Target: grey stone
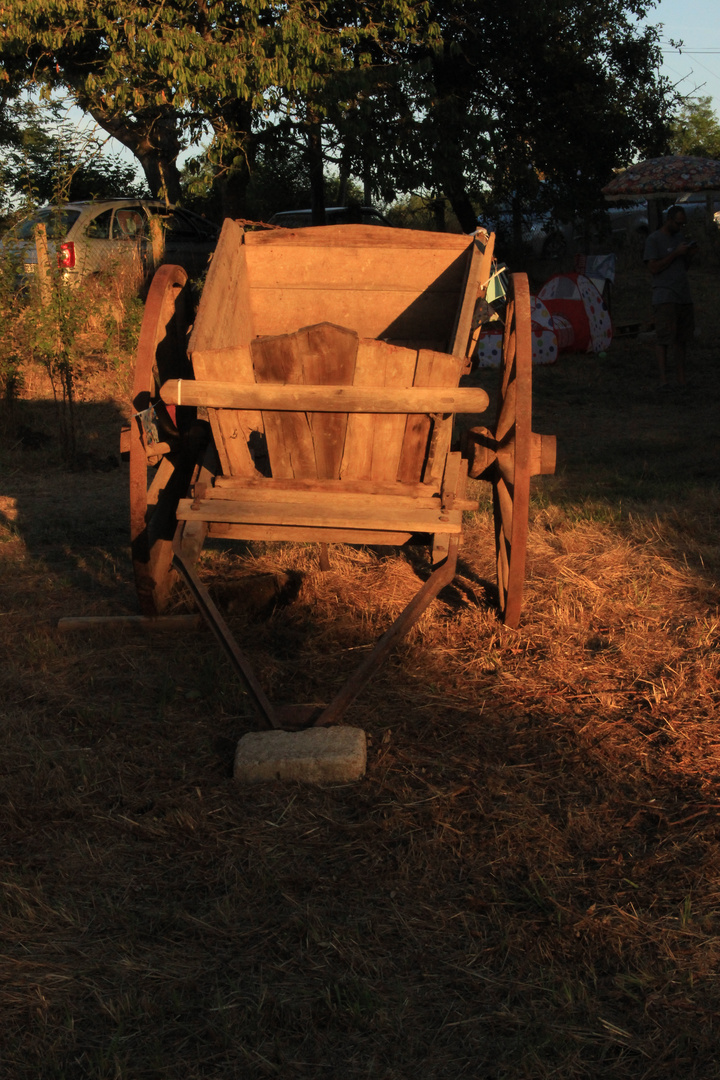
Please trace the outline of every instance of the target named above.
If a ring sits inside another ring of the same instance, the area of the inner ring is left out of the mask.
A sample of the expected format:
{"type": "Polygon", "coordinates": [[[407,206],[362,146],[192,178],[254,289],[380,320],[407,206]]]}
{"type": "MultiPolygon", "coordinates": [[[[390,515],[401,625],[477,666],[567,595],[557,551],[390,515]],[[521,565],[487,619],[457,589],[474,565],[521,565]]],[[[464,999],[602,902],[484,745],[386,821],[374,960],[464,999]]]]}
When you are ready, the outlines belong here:
{"type": "Polygon", "coordinates": [[[274,730],[248,733],[239,740],[235,754],[234,779],[244,783],[255,783],[276,780],[296,780],[314,783],[339,783],[359,780],[365,773],[367,752],[365,731],[348,725],[324,728],[318,727],[292,732],[274,730]]]}

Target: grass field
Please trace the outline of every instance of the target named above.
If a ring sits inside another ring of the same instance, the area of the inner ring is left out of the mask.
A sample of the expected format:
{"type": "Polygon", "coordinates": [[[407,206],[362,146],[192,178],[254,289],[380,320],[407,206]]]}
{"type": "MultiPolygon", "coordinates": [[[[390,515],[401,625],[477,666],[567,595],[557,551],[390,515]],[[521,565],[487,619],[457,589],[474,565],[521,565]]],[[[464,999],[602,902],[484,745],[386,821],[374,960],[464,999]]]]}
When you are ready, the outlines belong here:
{"type": "MultiPolygon", "coordinates": [[[[136,611],[129,554],[126,466],[113,467],[122,415],[127,413],[130,364],[87,370],[78,411],[82,470],[61,469],[53,408],[40,373],[30,373],[0,445],[0,719],[0,1019],[0,1074],[10,1080],[180,1080],[276,1077],[390,1080],[711,1079],[718,1076],[720,924],[720,426],[718,265],[709,254],[691,271],[701,331],[689,359],[690,389],[659,395],[651,344],[634,339],[614,343],[607,357],[569,356],[535,372],[535,430],[558,435],[558,472],[534,483],[524,617],[519,632],[504,630],[492,608],[494,555],[489,490],[478,484],[482,510],[468,521],[458,579],[429,610],[346,717],[368,731],[368,776],[358,784],[320,788],[281,784],[246,790],[231,778],[234,746],[253,723],[237,680],[209,634],[58,633],[59,617],[136,611]]],[[[268,690],[282,699],[324,700],[413,590],[416,575],[403,555],[339,549],[330,574],[319,574],[315,549],[266,546],[245,553],[217,548],[203,555],[203,567],[268,690]],[[295,584],[283,605],[247,604],[248,576],[285,572],[295,584]]],[[[649,286],[634,252],[622,256],[613,300],[617,322],[646,317],[649,286]]]]}

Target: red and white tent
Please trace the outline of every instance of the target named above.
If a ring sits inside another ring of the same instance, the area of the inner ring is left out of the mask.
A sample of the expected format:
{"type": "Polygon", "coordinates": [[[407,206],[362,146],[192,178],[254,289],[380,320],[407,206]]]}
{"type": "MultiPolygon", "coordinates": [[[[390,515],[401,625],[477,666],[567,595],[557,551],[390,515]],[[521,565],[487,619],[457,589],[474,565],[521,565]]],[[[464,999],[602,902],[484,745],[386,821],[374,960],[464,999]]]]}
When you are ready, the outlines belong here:
{"type": "Polygon", "coordinates": [[[538,295],[557,324],[559,351],[592,352],[597,353],[607,350],[612,340],[612,325],[607,307],[595,285],[587,276],[577,273],[555,274],[541,288],[538,295]],[[572,329],[572,335],[567,332],[568,322],[572,329]]]}
{"type": "MultiPolygon", "coordinates": [[[[558,344],[552,317],[544,304],[535,296],[531,296],[532,357],[534,364],[552,364],[557,360],[558,344]]],[[[491,367],[499,365],[502,357],[503,325],[498,321],[486,325],[479,337],[475,355],[476,362],[479,367],[491,367]]]]}

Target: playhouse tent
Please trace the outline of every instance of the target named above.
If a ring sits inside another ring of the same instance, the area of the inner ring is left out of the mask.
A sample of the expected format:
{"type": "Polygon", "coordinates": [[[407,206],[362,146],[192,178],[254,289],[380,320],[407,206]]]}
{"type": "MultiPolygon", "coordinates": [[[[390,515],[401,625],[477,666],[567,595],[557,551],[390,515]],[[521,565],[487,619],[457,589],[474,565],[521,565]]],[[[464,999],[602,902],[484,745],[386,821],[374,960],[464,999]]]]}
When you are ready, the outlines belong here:
{"type": "Polygon", "coordinates": [[[555,330],[563,329],[558,335],[559,351],[598,352],[606,350],[612,341],[612,327],[609,312],[597,288],[587,276],[576,273],[554,275],[541,288],[538,295],[558,325],[555,330]],[[572,333],[567,332],[568,322],[572,329],[572,333]]]}
{"type": "Polygon", "coordinates": [[[559,349],[558,339],[553,322],[553,318],[545,304],[536,296],[531,296],[532,353],[533,363],[538,364],[551,364],[556,362],[559,349]]]}
{"type": "MultiPolygon", "coordinates": [[[[558,343],[552,317],[543,303],[535,296],[531,296],[532,359],[534,364],[551,364],[556,361],[558,353],[558,343]]],[[[478,339],[475,355],[477,366],[482,367],[499,366],[502,355],[503,325],[499,320],[484,325],[478,339]]]]}

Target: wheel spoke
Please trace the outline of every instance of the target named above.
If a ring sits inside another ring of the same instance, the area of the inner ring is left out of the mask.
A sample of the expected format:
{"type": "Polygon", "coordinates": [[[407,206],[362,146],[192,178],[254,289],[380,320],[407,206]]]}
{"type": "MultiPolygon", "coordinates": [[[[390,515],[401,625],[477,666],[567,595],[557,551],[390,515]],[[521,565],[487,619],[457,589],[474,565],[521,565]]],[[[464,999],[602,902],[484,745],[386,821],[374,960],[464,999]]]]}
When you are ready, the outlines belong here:
{"type": "Polygon", "coordinates": [[[496,489],[501,522],[503,531],[509,543],[511,542],[513,534],[513,522],[514,510],[513,499],[506,483],[504,479],[501,477],[497,480],[496,489]]]}
{"type": "Polygon", "coordinates": [[[515,337],[515,303],[514,299],[510,299],[507,304],[506,311],[506,319],[503,338],[503,363],[501,393],[501,399],[503,398],[507,387],[507,383],[511,375],[515,357],[516,346],[515,337]]]}
{"type": "Polygon", "coordinates": [[[162,492],[168,484],[174,472],[175,467],[171,458],[165,455],[160,462],[150,485],[147,490],[147,517],[149,517],[156,506],[159,498],[162,492]]]}
{"type": "Polygon", "coordinates": [[[497,442],[501,443],[515,424],[516,416],[516,379],[513,379],[507,387],[498,419],[495,436],[497,442]]]}
{"type": "Polygon", "coordinates": [[[497,444],[504,444],[504,468],[498,471],[494,484],[494,500],[498,586],[500,608],[506,625],[516,627],[519,621],[524,577],[528,521],[531,442],[532,351],[529,290],[526,275],[512,275],[513,296],[508,302],[503,351],[501,386],[495,436],[497,444]]]}

